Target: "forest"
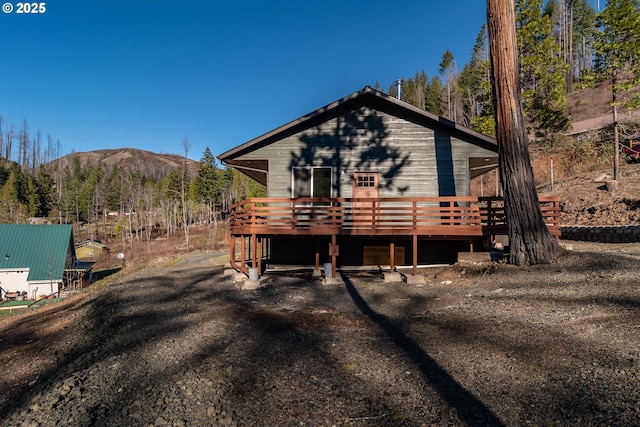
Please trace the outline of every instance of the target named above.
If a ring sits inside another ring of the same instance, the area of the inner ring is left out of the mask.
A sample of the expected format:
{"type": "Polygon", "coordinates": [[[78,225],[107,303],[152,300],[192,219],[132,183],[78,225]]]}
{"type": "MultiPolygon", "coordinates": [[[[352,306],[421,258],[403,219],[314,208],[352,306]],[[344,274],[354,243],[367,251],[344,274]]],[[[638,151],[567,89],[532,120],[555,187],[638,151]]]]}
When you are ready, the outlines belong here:
{"type": "MultiPolygon", "coordinates": [[[[118,217],[111,227],[111,236],[135,235],[139,239],[155,230],[164,233],[184,232],[188,242],[189,224],[212,223],[222,216],[232,202],[247,197],[264,195],[265,189],[255,182],[233,170],[220,167],[209,149],[205,150],[195,170],[184,165],[161,177],[147,176],[139,171],[80,162],[77,157],[63,165],[59,160],[61,143],[50,135],[43,136],[40,129],[32,131],[26,118],[21,125],[6,123],[0,115],[0,223],[22,223],[31,218],[44,218],[53,223],[106,223],[109,216],[118,217]]],[[[640,99],[635,88],[640,78],[640,2],[636,0],[609,0],[605,8],[599,13],[585,0],[515,0],[523,104],[533,150],[562,145],[572,120],[566,112],[568,95],[589,88],[609,84],[613,112],[639,107],[640,99]]],[[[436,76],[428,76],[423,70],[402,79],[402,100],[488,135],[495,135],[494,103],[492,94],[487,29],[485,25],[479,30],[470,60],[460,71],[452,52],[445,50],[436,76]]],[[[610,137],[615,134],[615,145],[638,137],[638,125],[632,121],[614,120],[614,125],[598,138],[581,141],[609,154],[618,152],[610,137]]],[[[396,96],[395,81],[386,90],[377,81],[374,88],[396,96]]],[[[187,158],[189,140],[183,140],[182,144],[187,158]]]]}

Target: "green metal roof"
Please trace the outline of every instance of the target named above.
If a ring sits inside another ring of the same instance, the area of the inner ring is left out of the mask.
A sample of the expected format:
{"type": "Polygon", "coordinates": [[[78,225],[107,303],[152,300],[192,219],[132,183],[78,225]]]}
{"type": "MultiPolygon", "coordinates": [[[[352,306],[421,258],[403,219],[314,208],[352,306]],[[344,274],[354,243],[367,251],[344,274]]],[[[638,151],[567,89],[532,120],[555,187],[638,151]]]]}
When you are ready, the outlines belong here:
{"type": "Polygon", "coordinates": [[[68,254],[73,262],[73,248],[72,225],[26,224],[0,224],[0,269],[11,269],[30,268],[27,281],[50,280],[62,281],[68,254]]]}

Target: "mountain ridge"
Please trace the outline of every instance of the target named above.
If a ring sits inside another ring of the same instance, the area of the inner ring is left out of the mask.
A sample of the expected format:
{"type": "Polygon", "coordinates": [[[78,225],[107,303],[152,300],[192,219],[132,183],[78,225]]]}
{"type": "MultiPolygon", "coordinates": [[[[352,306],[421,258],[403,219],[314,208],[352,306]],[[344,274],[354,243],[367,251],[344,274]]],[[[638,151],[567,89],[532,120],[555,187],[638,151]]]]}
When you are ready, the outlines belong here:
{"type": "Polygon", "coordinates": [[[144,175],[152,177],[157,180],[173,170],[183,166],[186,161],[188,167],[190,171],[196,171],[199,162],[174,154],[160,154],[145,150],[134,148],[121,148],[119,149],[102,149],[83,152],[72,152],[56,160],[58,167],[63,168],[72,162],[74,158],[78,158],[81,164],[85,165],[94,164],[101,164],[110,170],[116,167],[121,167],[128,171],[138,171],[144,175]]]}

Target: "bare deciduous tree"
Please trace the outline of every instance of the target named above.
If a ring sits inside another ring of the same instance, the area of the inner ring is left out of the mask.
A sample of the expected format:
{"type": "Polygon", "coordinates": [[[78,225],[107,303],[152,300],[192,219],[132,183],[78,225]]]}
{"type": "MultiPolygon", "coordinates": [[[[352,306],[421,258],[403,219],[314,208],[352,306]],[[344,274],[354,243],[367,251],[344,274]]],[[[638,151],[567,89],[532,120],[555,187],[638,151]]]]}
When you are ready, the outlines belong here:
{"type": "Polygon", "coordinates": [[[185,136],[182,141],[184,156],[181,179],[181,189],[180,194],[182,206],[182,216],[186,247],[188,253],[190,250],[190,228],[189,207],[187,203],[187,181],[188,177],[187,162],[188,155],[191,145],[189,139],[185,136]]]}

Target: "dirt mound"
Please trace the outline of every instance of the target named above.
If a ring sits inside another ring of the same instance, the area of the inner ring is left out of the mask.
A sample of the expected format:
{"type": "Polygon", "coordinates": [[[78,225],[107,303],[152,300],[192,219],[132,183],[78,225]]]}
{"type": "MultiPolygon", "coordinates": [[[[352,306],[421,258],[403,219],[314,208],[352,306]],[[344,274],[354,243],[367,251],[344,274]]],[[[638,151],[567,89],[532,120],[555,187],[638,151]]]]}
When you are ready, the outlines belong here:
{"type": "Polygon", "coordinates": [[[560,196],[562,213],[561,224],[566,225],[623,225],[636,224],[640,222],[640,173],[640,164],[626,164],[622,161],[620,171],[620,178],[617,182],[613,182],[610,172],[602,171],[579,175],[556,183],[552,192],[549,184],[538,189],[540,195],[560,196]]]}

